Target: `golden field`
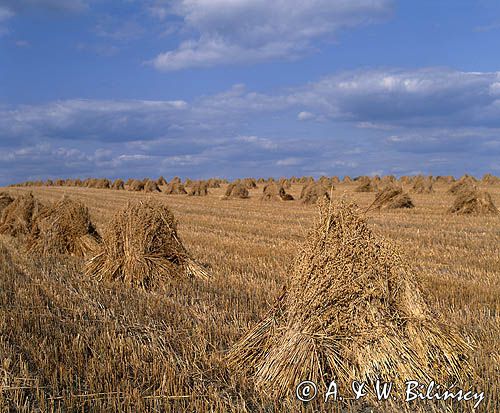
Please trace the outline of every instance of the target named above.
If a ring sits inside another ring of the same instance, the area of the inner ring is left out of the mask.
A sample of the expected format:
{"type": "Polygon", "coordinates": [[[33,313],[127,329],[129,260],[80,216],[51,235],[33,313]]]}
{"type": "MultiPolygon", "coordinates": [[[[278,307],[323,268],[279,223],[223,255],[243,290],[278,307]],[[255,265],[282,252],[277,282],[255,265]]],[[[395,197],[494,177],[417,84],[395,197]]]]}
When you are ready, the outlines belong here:
{"type": "MultiPolygon", "coordinates": [[[[152,197],[163,200],[172,210],[179,223],[179,232],[184,244],[198,261],[208,266],[214,277],[209,281],[192,279],[167,281],[165,285],[152,291],[89,279],[82,273],[82,259],[70,257],[39,257],[26,254],[20,240],[0,235],[0,408],[6,411],[152,411],[195,412],[314,411],[312,406],[290,403],[283,405],[255,391],[250,380],[227,370],[223,355],[245,332],[266,314],[282,291],[290,264],[311,225],[316,213],[315,207],[302,205],[300,201],[260,202],[261,186],[250,191],[250,199],[221,201],[224,188],[210,189],[207,197],[196,197],[73,187],[0,188],[13,195],[30,191],[42,201],[57,201],[64,193],[88,206],[94,223],[99,228],[131,199],[152,197]]],[[[427,300],[438,313],[476,343],[471,362],[478,375],[477,381],[470,384],[485,392],[486,398],[479,410],[487,412],[500,412],[500,216],[461,216],[446,213],[454,198],[446,193],[449,185],[435,185],[433,194],[410,194],[416,206],[410,210],[367,212],[370,225],[375,232],[393,240],[403,248],[427,300]]],[[[333,199],[343,196],[354,199],[363,210],[373,202],[374,193],[354,193],[355,184],[337,184],[333,199]]],[[[359,411],[358,407],[348,403],[313,407],[327,411],[359,411]]],[[[482,185],[491,194],[496,205],[500,207],[500,186],[482,185]]],[[[297,198],[302,186],[295,184],[289,192],[297,198]]]]}

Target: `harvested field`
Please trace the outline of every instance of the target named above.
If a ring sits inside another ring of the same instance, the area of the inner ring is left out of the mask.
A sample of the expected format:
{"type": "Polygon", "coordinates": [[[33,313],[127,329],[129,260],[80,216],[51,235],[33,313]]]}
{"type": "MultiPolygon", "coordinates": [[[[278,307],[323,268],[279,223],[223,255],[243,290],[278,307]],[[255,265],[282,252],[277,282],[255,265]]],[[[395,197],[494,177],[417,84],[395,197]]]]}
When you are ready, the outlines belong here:
{"type": "MultiPolygon", "coordinates": [[[[67,255],[57,258],[24,253],[21,238],[0,234],[0,338],[1,375],[0,411],[19,411],[164,412],[310,412],[315,411],[370,412],[368,408],[350,400],[337,404],[326,405],[320,401],[306,405],[292,400],[281,402],[255,387],[252,376],[228,369],[226,355],[244,335],[266,317],[280,297],[290,275],[290,263],[296,259],[318,214],[315,205],[304,205],[301,201],[279,202],[261,202],[262,187],[248,190],[249,198],[220,202],[228,186],[222,183],[220,188],[211,188],[207,196],[193,197],[79,187],[49,186],[0,188],[13,198],[31,192],[44,204],[56,202],[66,195],[88,207],[91,219],[101,234],[115,214],[131,202],[138,202],[150,198],[167,205],[178,222],[177,232],[184,246],[197,261],[208,266],[211,274],[209,281],[190,276],[170,279],[148,290],[105,279],[99,282],[84,273],[84,259],[67,255]]],[[[478,412],[500,412],[499,360],[500,315],[500,217],[496,215],[463,215],[446,213],[456,197],[446,192],[451,183],[434,181],[432,194],[411,194],[415,208],[366,212],[367,225],[375,237],[382,237],[398,246],[406,265],[415,270],[412,280],[418,287],[424,300],[443,322],[455,326],[457,333],[475,346],[469,361],[477,376],[460,384],[465,388],[472,386],[485,392],[485,399],[478,412]]],[[[375,194],[355,192],[357,184],[340,182],[332,194],[334,202],[343,197],[354,200],[362,211],[367,211],[375,194]]],[[[500,186],[478,183],[479,188],[489,192],[494,203],[500,206],[500,186]]],[[[288,192],[298,200],[303,185],[296,182],[288,192]]],[[[372,410],[379,413],[392,411],[379,405],[372,410]]],[[[460,405],[451,410],[461,412],[460,405]]]]}

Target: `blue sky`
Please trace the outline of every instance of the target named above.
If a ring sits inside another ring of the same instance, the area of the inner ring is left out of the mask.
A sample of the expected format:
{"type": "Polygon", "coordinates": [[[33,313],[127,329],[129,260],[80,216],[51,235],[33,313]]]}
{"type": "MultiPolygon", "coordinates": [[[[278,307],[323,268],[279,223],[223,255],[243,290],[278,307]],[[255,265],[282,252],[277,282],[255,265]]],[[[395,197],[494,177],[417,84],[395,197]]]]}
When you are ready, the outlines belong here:
{"type": "Polygon", "coordinates": [[[0,0],[0,185],[30,179],[99,176],[114,178],[179,175],[190,178],[297,175],[426,174],[500,173],[500,2],[491,0],[449,1],[331,0],[93,0],[0,0]]]}

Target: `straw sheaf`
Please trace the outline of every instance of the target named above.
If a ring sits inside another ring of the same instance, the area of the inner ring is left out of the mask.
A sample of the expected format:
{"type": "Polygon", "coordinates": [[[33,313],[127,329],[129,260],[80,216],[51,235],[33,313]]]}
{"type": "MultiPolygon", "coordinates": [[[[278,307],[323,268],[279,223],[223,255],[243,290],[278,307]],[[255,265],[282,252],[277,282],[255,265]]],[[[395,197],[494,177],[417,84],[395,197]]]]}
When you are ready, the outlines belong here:
{"type": "Polygon", "coordinates": [[[264,185],[262,194],[261,199],[263,201],[289,201],[295,199],[290,194],[286,193],[285,188],[280,184],[273,182],[264,185]]]}
{"type": "Polygon", "coordinates": [[[12,236],[27,235],[31,232],[35,217],[43,211],[46,207],[33,196],[30,192],[29,194],[19,196],[7,206],[3,210],[0,217],[0,233],[7,234],[12,236]]]}
{"type": "Polygon", "coordinates": [[[403,192],[403,189],[398,186],[390,185],[376,193],[375,198],[369,209],[390,209],[409,208],[413,208],[414,206],[413,202],[409,195],[403,192]]]}
{"type": "Polygon", "coordinates": [[[177,233],[177,224],[173,215],[169,208],[165,205],[153,200],[148,200],[128,204],[126,208],[116,213],[103,232],[103,241],[96,250],[92,258],[86,262],[86,273],[99,279],[120,280],[127,284],[145,287],[152,287],[160,283],[166,278],[171,278],[181,276],[192,276],[205,279],[209,277],[208,272],[193,260],[183,245],[177,233]]]}
{"type": "Polygon", "coordinates": [[[158,185],[155,181],[147,180],[144,183],[144,191],[147,192],[161,192],[161,191],[158,185]]]}
{"type": "Polygon", "coordinates": [[[204,181],[196,181],[194,182],[193,182],[188,192],[189,197],[190,196],[207,196],[208,194],[208,190],[209,186],[208,182],[204,181]]]}
{"type": "Polygon", "coordinates": [[[121,179],[116,179],[113,183],[111,187],[112,189],[117,190],[123,190],[125,189],[125,185],[123,180],[121,179]]]}
{"type": "Polygon", "coordinates": [[[319,383],[325,378],[336,378],[340,388],[349,388],[352,380],[392,380],[400,387],[408,378],[426,380],[431,378],[442,381],[467,378],[472,372],[466,360],[470,345],[436,316],[426,304],[403,257],[397,248],[389,242],[375,238],[354,204],[343,202],[336,206],[323,200],[320,204],[320,216],[295,260],[286,292],[267,317],[253,328],[228,354],[228,363],[233,369],[252,375],[257,388],[273,388],[272,394],[278,397],[293,397],[295,386],[304,379],[319,383]]]}
{"type": "Polygon", "coordinates": [[[432,178],[430,177],[417,176],[414,180],[410,192],[420,194],[426,194],[434,192],[432,178]]]}
{"type": "Polygon", "coordinates": [[[164,191],[165,194],[174,195],[180,195],[188,193],[185,189],[184,185],[176,180],[173,179],[165,188],[164,191]]]}
{"type": "Polygon", "coordinates": [[[0,192],[0,217],[3,210],[14,201],[14,197],[13,199],[9,194],[4,192],[0,192]]]}
{"type": "Polygon", "coordinates": [[[329,185],[325,183],[321,182],[312,182],[303,186],[299,199],[301,199],[303,204],[314,204],[323,198],[330,199],[330,194],[335,188],[333,184],[329,185]]]}
{"type": "Polygon", "coordinates": [[[233,182],[228,185],[225,192],[224,196],[221,198],[225,200],[231,198],[238,198],[245,199],[249,198],[249,192],[247,188],[242,183],[238,182],[233,182]]]}
{"type": "Polygon", "coordinates": [[[355,192],[375,192],[378,188],[377,184],[376,183],[372,183],[368,178],[368,180],[364,180],[355,188],[355,192]]]}
{"type": "Polygon", "coordinates": [[[77,201],[64,197],[58,202],[44,209],[35,216],[31,230],[27,240],[27,247],[28,251],[43,255],[60,254],[68,254],[83,257],[96,248],[100,241],[100,237],[95,227],[91,221],[89,212],[86,206],[77,201]]]}
{"type": "Polygon", "coordinates": [[[457,195],[452,206],[450,208],[448,212],[459,214],[481,215],[494,214],[499,214],[499,211],[495,205],[491,196],[488,192],[476,190],[476,189],[469,188],[467,189],[462,189],[457,195]]]}
{"type": "Polygon", "coordinates": [[[477,189],[476,181],[471,177],[467,175],[465,175],[457,181],[453,183],[450,187],[447,192],[451,194],[457,195],[458,194],[463,190],[468,191],[477,189]]]}

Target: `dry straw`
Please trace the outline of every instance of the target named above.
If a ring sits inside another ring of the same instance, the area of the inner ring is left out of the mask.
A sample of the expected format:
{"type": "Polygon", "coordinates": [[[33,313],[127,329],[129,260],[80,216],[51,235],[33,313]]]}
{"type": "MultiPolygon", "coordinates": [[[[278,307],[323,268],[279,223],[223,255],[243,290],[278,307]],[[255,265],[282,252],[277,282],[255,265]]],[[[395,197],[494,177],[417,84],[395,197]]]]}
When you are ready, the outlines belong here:
{"type": "Polygon", "coordinates": [[[452,176],[443,176],[439,175],[435,177],[434,180],[437,183],[446,184],[450,184],[456,181],[454,177],[452,176]]]}
{"type": "Polygon", "coordinates": [[[116,179],[113,183],[111,187],[111,189],[118,190],[123,190],[125,189],[125,185],[123,180],[121,179],[116,179]]]}
{"type": "Polygon", "coordinates": [[[283,177],[281,178],[280,178],[278,182],[285,190],[287,189],[291,189],[292,187],[292,183],[291,179],[288,179],[283,177]]]}
{"type": "Polygon", "coordinates": [[[366,179],[362,179],[360,183],[354,190],[356,192],[361,192],[359,193],[368,192],[374,192],[376,191],[378,187],[376,183],[372,183],[372,181],[368,178],[366,179]]]}
{"type": "Polygon", "coordinates": [[[432,178],[430,177],[418,176],[414,178],[412,187],[410,190],[410,192],[418,194],[428,194],[434,192],[432,178]]]}
{"type": "Polygon", "coordinates": [[[286,193],[285,188],[280,184],[273,182],[264,185],[262,194],[261,199],[263,201],[289,201],[294,199],[292,195],[286,193]]]}
{"type": "Polygon", "coordinates": [[[144,190],[144,184],[142,181],[135,179],[131,179],[133,180],[128,181],[127,189],[130,191],[140,191],[144,190]]]}
{"type": "Polygon", "coordinates": [[[233,182],[228,185],[226,189],[225,193],[222,199],[238,198],[243,199],[249,198],[249,192],[245,185],[240,182],[233,182]]]}
{"type": "Polygon", "coordinates": [[[187,192],[183,184],[173,179],[165,188],[163,192],[166,194],[171,195],[179,195],[186,194],[187,192]]]}
{"type": "Polygon", "coordinates": [[[43,209],[34,218],[31,230],[27,240],[27,247],[28,251],[44,255],[59,254],[68,254],[83,257],[98,246],[100,237],[95,227],[91,221],[89,212],[86,206],[79,202],[63,197],[60,201],[43,209]]]}
{"type": "Polygon", "coordinates": [[[92,179],[89,186],[90,188],[105,189],[109,189],[111,186],[110,180],[103,178],[99,179],[92,179]]]}
{"type": "Polygon", "coordinates": [[[31,232],[34,220],[37,215],[44,211],[46,207],[32,195],[32,192],[18,197],[6,207],[3,210],[0,217],[0,233],[7,234],[13,236],[26,235],[31,232]]]}
{"type": "Polygon", "coordinates": [[[486,184],[487,185],[496,185],[500,184],[500,178],[491,174],[492,173],[487,173],[483,175],[482,179],[482,183],[486,184]]]}
{"type": "Polygon", "coordinates": [[[243,186],[244,184],[247,189],[253,189],[257,188],[257,183],[256,179],[252,178],[245,178],[242,180],[243,186]]]}
{"type": "Polygon", "coordinates": [[[267,316],[247,333],[229,352],[227,358],[230,368],[253,377],[254,383],[268,395],[293,398],[295,386],[303,380],[311,380],[319,384],[326,378],[335,378],[340,388],[349,389],[353,380],[376,380],[393,381],[398,387],[409,378],[426,382],[433,379],[440,383],[451,383],[469,376],[472,372],[466,359],[471,347],[460,335],[427,306],[415,281],[415,277],[398,248],[390,242],[376,238],[354,204],[341,201],[337,206],[323,200],[319,206],[320,215],[294,262],[285,292],[267,316]]]}
{"type": "Polygon", "coordinates": [[[330,199],[330,194],[335,188],[332,183],[330,186],[325,183],[321,182],[312,182],[303,186],[299,199],[305,204],[316,204],[320,199],[325,198],[330,199]]]}
{"type": "Polygon", "coordinates": [[[160,186],[166,185],[167,183],[166,179],[162,176],[161,176],[157,179],[156,183],[160,186]]]}
{"type": "Polygon", "coordinates": [[[470,189],[462,189],[456,196],[453,204],[449,210],[450,213],[474,215],[499,214],[499,212],[494,203],[490,194],[487,192],[469,188],[470,189]]]}
{"type": "Polygon", "coordinates": [[[14,197],[13,199],[8,193],[4,192],[0,192],[0,217],[3,210],[14,201],[14,197]]]}
{"type": "Polygon", "coordinates": [[[161,191],[157,183],[148,179],[144,181],[144,191],[149,193],[156,192],[161,192],[161,191]]]}
{"type": "Polygon", "coordinates": [[[161,203],[150,199],[145,201],[130,203],[122,210],[116,213],[112,219],[104,229],[102,235],[102,242],[86,264],[86,274],[99,279],[120,280],[127,284],[140,286],[147,288],[160,284],[167,279],[182,276],[192,276],[205,279],[209,277],[208,272],[193,260],[183,245],[177,233],[177,224],[173,214],[167,206],[161,203]]]}
{"type": "Polygon", "coordinates": [[[379,191],[375,196],[375,199],[368,209],[390,209],[409,208],[413,208],[414,205],[409,195],[403,192],[403,189],[398,186],[390,185],[379,191]]]}
{"type": "Polygon", "coordinates": [[[465,175],[457,181],[453,183],[450,187],[447,192],[451,194],[456,195],[462,191],[464,190],[469,191],[477,188],[476,183],[476,181],[471,177],[467,175],[465,175]]]}
{"type": "Polygon", "coordinates": [[[208,194],[208,186],[209,188],[208,182],[204,181],[194,181],[189,189],[188,194],[190,196],[207,196],[208,194]]]}
{"type": "Polygon", "coordinates": [[[220,183],[221,184],[220,180],[215,178],[212,178],[208,180],[208,184],[209,188],[219,188],[221,187],[220,183]]]}

